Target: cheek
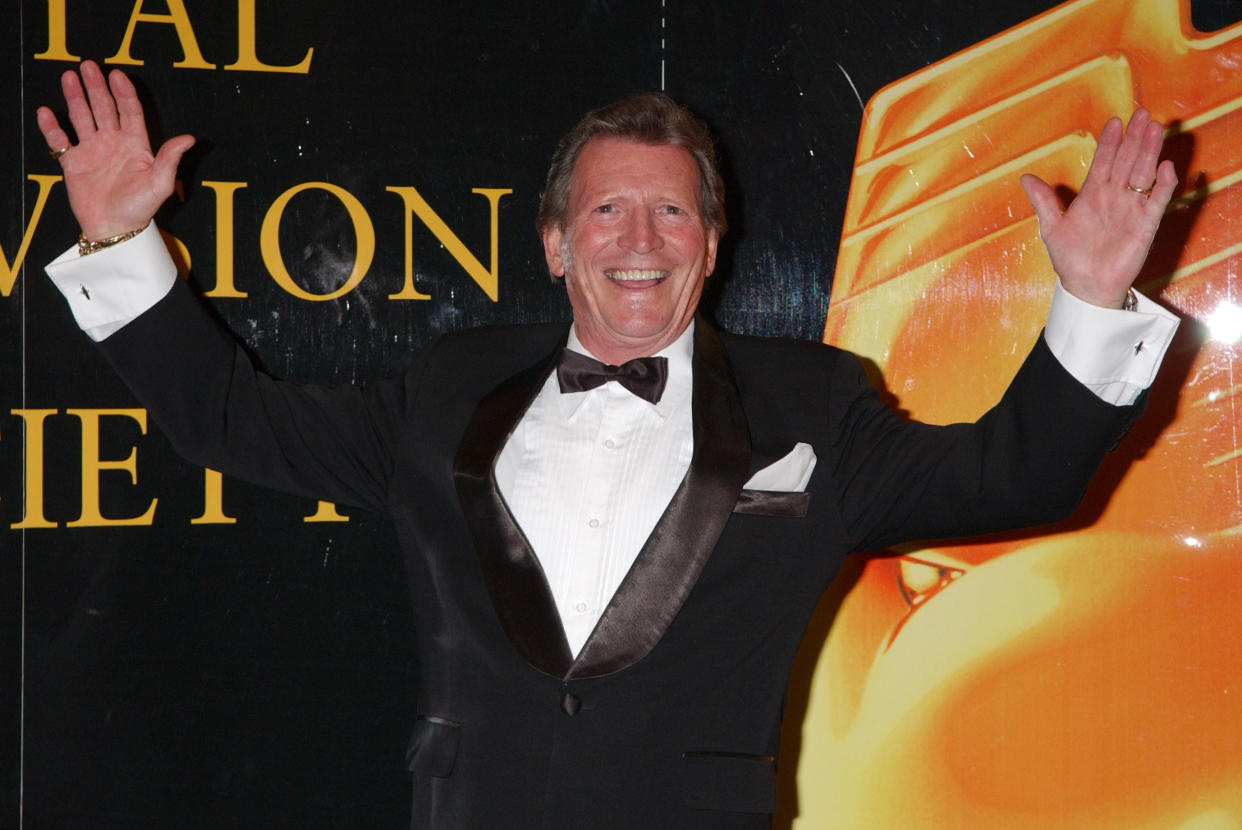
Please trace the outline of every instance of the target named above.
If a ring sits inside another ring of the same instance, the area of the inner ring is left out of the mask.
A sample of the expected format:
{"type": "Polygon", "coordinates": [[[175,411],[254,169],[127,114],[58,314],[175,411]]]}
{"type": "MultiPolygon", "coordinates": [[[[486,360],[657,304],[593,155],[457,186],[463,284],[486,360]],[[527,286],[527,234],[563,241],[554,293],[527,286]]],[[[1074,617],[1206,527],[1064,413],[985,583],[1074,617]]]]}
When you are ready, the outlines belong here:
{"type": "Polygon", "coordinates": [[[599,309],[605,298],[595,289],[590,280],[582,272],[580,268],[574,267],[567,267],[564,279],[566,286],[567,296],[576,318],[593,317],[599,313],[599,309]]]}
{"type": "Polygon", "coordinates": [[[701,268],[708,273],[712,270],[714,263],[714,257],[715,245],[712,239],[697,229],[687,229],[668,234],[666,238],[673,246],[682,260],[687,263],[695,263],[696,269],[701,268]]]}
{"type": "Polygon", "coordinates": [[[608,227],[588,221],[582,221],[567,238],[573,249],[580,257],[588,259],[607,246],[615,235],[608,227]]]}

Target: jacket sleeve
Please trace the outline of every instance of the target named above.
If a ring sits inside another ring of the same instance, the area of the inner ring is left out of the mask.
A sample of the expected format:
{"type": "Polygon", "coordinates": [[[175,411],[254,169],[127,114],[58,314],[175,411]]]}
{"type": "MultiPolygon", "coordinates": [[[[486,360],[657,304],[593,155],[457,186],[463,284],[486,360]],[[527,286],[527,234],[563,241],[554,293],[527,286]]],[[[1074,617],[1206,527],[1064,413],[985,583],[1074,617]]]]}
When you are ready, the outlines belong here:
{"type": "Polygon", "coordinates": [[[1064,370],[1040,336],[1000,402],[974,423],[937,426],[903,421],[874,393],[856,359],[841,353],[851,368],[836,371],[831,382],[829,422],[836,493],[852,549],[871,550],[906,541],[966,536],[1046,523],[1065,518],[1076,508],[1102,459],[1121,439],[1145,406],[1146,393],[1130,406],[1115,406],[1104,401],[1064,370]]]}
{"type": "Polygon", "coordinates": [[[393,464],[393,441],[424,364],[420,358],[402,378],[368,387],[346,386],[334,388],[281,382],[257,370],[240,343],[212,319],[208,311],[181,280],[156,305],[98,344],[105,356],[179,452],[189,460],[251,482],[311,498],[329,500],[377,510],[384,505],[393,464]]]}

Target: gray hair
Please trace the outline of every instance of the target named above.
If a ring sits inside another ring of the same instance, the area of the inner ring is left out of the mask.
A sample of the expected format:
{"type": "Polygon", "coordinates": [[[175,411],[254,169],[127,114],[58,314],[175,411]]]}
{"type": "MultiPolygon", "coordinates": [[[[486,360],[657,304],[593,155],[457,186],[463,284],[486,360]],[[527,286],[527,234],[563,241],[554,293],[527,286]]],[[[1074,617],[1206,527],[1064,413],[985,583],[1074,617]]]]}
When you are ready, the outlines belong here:
{"type": "Polygon", "coordinates": [[[700,189],[700,211],[706,227],[722,236],[727,228],[724,207],[724,186],[716,165],[716,155],[710,131],[704,122],[664,93],[653,92],[635,94],[587,113],[560,141],[553,155],[535,224],[541,234],[553,228],[564,230],[576,161],[583,148],[593,139],[598,137],[626,139],[645,144],[678,146],[690,152],[698,168],[700,189]]]}

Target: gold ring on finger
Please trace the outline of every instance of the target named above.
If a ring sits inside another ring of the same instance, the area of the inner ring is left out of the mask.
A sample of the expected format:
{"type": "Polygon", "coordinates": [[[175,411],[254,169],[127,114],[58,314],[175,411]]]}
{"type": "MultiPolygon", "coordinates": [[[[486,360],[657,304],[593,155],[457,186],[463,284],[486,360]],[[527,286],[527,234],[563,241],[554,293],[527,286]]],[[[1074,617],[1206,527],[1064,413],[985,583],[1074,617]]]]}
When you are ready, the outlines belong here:
{"type": "Polygon", "coordinates": [[[57,160],[72,148],[71,145],[69,145],[57,150],[50,150],[49,153],[53,160],[57,160]]]}
{"type": "Polygon", "coordinates": [[[1141,188],[1128,184],[1127,183],[1126,188],[1131,191],[1147,197],[1151,195],[1152,191],[1152,187],[1141,188]]]}

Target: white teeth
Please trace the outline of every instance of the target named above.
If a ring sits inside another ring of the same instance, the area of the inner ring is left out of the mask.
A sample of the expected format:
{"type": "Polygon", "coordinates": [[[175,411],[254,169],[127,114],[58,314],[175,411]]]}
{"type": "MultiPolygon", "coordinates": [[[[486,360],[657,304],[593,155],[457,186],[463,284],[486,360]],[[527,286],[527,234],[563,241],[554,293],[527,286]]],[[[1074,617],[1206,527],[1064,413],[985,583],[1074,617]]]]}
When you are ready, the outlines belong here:
{"type": "Polygon", "coordinates": [[[668,270],[646,269],[628,269],[624,270],[609,270],[605,271],[605,275],[608,279],[616,281],[636,281],[659,280],[666,278],[668,275],[668,270]]]}

